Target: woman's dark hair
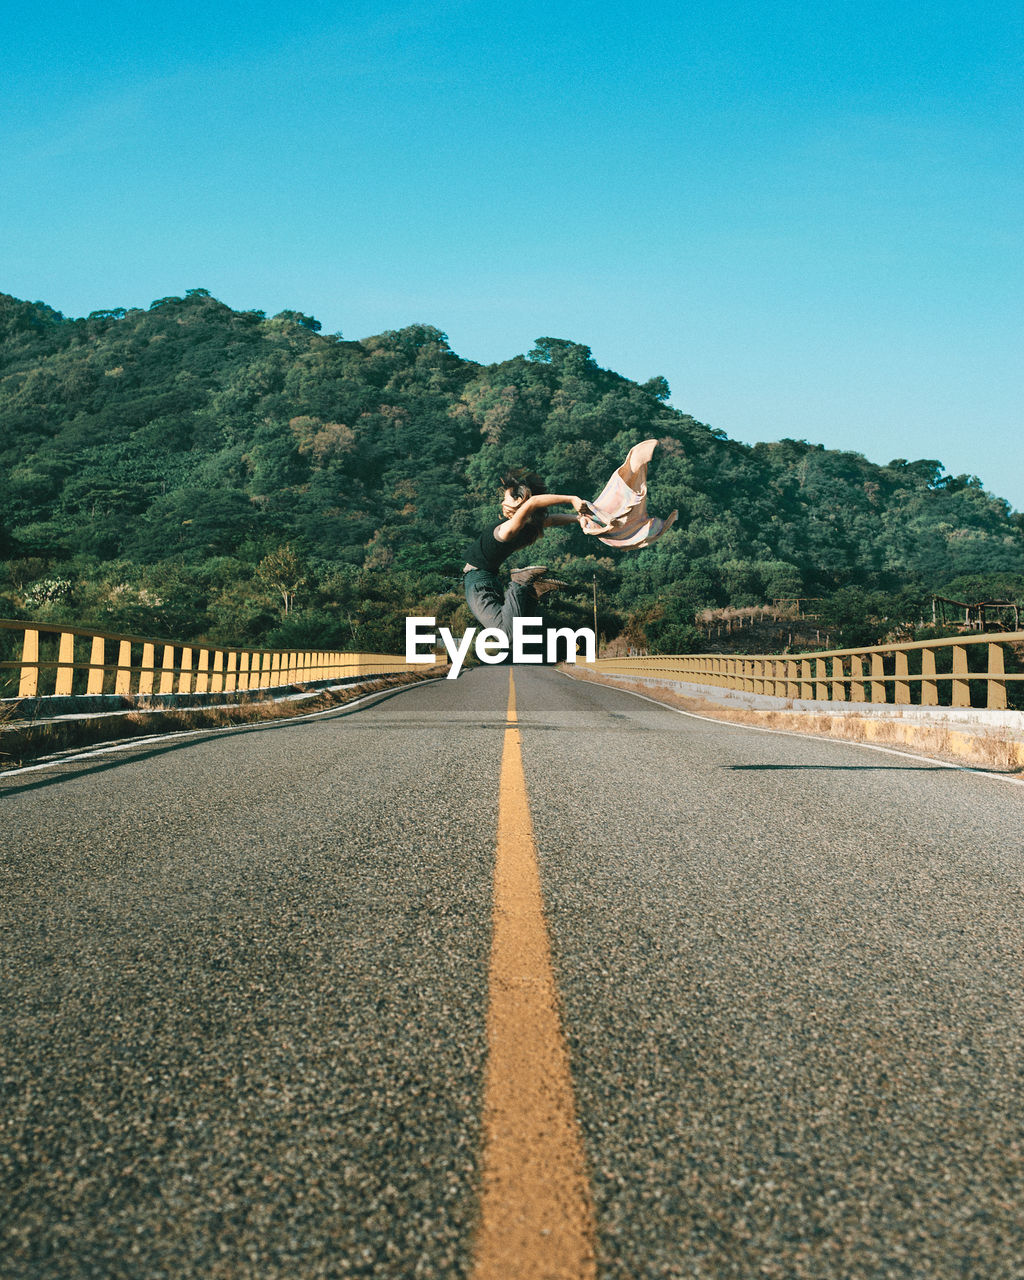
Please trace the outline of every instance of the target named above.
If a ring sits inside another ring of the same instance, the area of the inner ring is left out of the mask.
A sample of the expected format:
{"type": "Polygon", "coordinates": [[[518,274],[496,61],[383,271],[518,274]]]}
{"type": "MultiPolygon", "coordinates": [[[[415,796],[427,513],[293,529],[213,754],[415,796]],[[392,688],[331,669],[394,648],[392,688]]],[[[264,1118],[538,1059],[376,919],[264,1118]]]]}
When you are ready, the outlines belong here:
{"type": "Polygon", "coordinates": [[[502,490],[510,490],[516,499],[547,493],[548,489],[541,478],[535,473],[524,468],[515,468],[507,471],[500,477],[499,483],[502,490]]]}
{"type": "MultiPolygon", "coordinates": [[[[510,491],[515,499],[527,498],[549,492],[542,479],[535,473],[524,468],[514,468],[503,473],[499,482],[503,491],[510,491]]],[[[531,535],[520,544],[529,545],[541,537],[544,527],[542,514],[538,513],[527,520],[523,530],[531,535]]]]}

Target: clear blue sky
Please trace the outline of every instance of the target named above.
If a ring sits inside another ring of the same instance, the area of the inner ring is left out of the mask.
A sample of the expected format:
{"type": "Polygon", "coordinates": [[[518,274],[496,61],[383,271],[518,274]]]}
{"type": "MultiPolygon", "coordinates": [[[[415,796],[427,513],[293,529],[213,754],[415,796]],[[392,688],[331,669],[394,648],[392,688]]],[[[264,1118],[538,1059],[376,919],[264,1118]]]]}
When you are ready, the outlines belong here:
{"type": "Polygon", "coordinates": [[[8,7],[0,28],[4,69],[0,85],[0,289],[77,315],[204,287],[235,308],[300,309],[351,339],[421,321],[443,328],[459,355],[489,363],[525,351],[543,334],[590,344],[598,363],[640,380],[663,373],[676,406],[746,442],[792,436],[865,453],[871,459],[935,457],[1024,508],[1021,80],[1024,14],[1017,0],[794,3],[790,0],[653,0],[638,6],[569,0],[425,0],[409,3],[81,3],[8,7]]]}

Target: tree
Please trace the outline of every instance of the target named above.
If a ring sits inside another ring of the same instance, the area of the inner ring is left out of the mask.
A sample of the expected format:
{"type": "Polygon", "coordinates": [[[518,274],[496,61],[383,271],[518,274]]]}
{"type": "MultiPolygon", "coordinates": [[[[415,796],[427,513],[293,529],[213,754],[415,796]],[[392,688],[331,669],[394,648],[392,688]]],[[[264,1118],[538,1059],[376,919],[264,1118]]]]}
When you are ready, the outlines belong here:
{"type": "Polygon", "coordinates": [[[597,369],[590,347],[570,340],[551,337],[538,337],[527,358],[536,363],[551,364],[558,370],[573,374],[581,374],[597,369]]]}
{"type": "Polygon", "coordinates": [[[670,397],[671,393],[669,384],[667,380],[664,376],[658,375],[649,379],[642,385],[644,390],[660,401],[667,401],[670,397]]]}
{"type": "Polygon", "coordinates": [[[315,333],[319,332],[322,327],[321,322],[310,316],[294,310],[285,310],[275,314],[274,319],[289,321],[300,327],[315,333]]]}
{"type": "Polygon", "coordinates": [[[290,544],[286,544],[262,559],[257,568],[257,576],[260,581],[280,594],[283,604],[283,616],[287,617],[293,608],[296,595],[307,579],[306,566],[293,550],[290,544]]]}

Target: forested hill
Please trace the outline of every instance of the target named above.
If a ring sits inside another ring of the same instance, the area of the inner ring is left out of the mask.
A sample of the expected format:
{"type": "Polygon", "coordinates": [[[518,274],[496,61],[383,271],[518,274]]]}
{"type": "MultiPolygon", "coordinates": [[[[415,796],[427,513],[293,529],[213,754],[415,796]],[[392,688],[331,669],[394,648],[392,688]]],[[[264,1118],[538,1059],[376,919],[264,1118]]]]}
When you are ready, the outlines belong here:
{"type": "Polygon", "coordinates": [[[392,617],[399,611],[453,611],[465,544],[496,511],[494,481],[506,465],[530,465],[546,476],[552,489],[593,496],[633,442],[655,435],[662,443],[649,472],[651,511],[679,510],[678,523],[654,548],[619,555],[570,529],[544,539],[544,560],[587,587],[597,572],[604,630],[645,626],[652,646],[683,648],[695,610],[708,605],[748,605],[783,596],[830,597],[838,591],[927,593],[968,577],[1019,592],[1024,568],[1023,519],[969,476],[948,477],[937,460],[873,464],[860,455],[793,440],[744,446],[669,406],[664,378],[638,384],[596,365],[586,345],[542,337],[530,354],[485,367],[458,357],[439,330],[420,324],[357,341],[321,333],[318,322],[297,312],[236,312],[197,288],[149,306],[68,319],[47,306],[0,295],[0,614],[77,621],[174,636],[287,643],[395,643],[392,617]]]}

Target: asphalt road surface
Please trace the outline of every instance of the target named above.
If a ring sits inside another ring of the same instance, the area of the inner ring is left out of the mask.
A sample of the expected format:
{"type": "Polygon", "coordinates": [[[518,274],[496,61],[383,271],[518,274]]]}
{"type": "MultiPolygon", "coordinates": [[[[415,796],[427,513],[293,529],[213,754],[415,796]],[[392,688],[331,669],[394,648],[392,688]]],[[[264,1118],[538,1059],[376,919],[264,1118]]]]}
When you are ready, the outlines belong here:
{"type": "MultiPolygon", "coordinates": [[[[0,778],[0,1016],[0,1275],[23,1280],[471,1276],[479,1211],[493,870],[509,670],[477,669],[315,718],[134,746],[0,778]]],[[[895,754],[705,721],[550,670],[515,669],[522,760],[595,1225],[599,1278],[975,1277],[996,1280],[1024,1277],[1024,788],[895,754]]]]}

